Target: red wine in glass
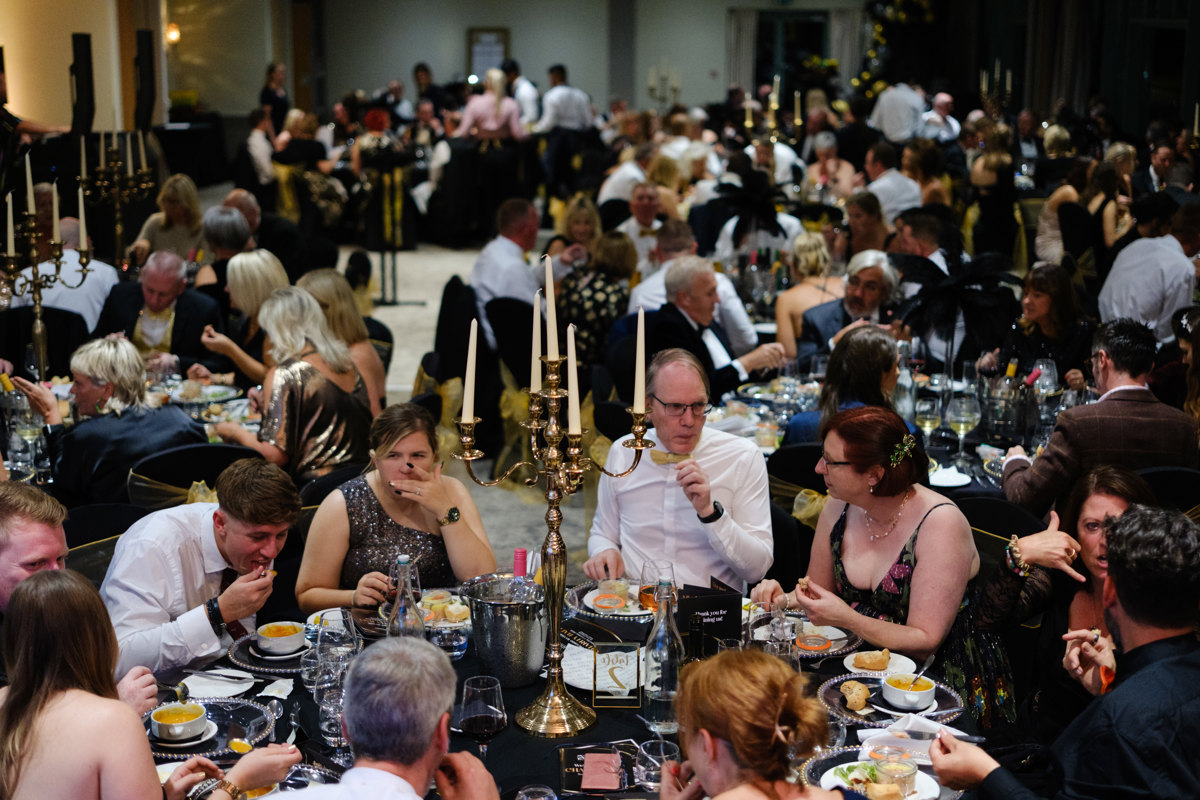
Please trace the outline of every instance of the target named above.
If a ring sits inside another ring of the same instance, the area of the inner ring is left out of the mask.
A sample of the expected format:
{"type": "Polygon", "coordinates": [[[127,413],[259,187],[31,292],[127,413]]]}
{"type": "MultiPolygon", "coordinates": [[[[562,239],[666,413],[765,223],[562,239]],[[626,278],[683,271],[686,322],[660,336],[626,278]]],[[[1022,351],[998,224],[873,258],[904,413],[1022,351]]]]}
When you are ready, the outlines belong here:
{"type": "Polygon", "coordinates": [[[473,737],[478,745],[481,760],[486,760],[487,747],[493,737],[506,727],[507,719],[498,678],[490,676],[472,676],[464,682],[462,698],[462,715],[460,728],[464,733],[473,737]]]}

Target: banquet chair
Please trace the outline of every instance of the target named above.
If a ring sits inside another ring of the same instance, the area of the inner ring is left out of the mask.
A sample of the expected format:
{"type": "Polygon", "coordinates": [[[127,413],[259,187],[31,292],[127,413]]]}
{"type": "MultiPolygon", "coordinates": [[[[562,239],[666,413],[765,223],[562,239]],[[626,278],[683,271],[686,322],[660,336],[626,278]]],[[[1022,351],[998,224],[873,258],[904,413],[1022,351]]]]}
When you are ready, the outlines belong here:
{"type": "Polygon", "coordinates": [[[767,458],[767,467],[772,502],[786,508],[791,508],[796,495],[802,489],[810,489],[824,494],[826,487],[823,478],[814,471],[822,453],[822,445],[818,443],[802,443],[782,446],[767,458]]]}
{"type": "MultiPolygon", "coordinates": [[[[89,332],[84,318],[79,313],[43,305],[42,314],[47,334],[47,374],[41,377],[47,382],[52,376],[70,376],[70,359],[75,350],[87,341],[89,332]]],[[[30,305],[16,308],[9,308],[0,313],[0,339],[4,344],[4,351],[15,367],[18,375],[33,380],[24,362],[26,345],[32,343],[33,309],[30,305]]]]}
{"type": "Polygon", "coordinates": [[[149,510],[158,510],[187,503],[189,490],[194,483],[203,481],[209,489],[214,489],[218,474],[235,461],[242,458],[263,458],[256,450],[238,445],[208,443],[185,445],[168,449],[142,459],[131,468],[127,484],[131,503],[149,510]]]}
{"type": "Polygon", "coordinates": [[[386,324],[370,316],[362,318],[367,328],[369,340],[383,363],[385,375],[390,366],[394,350],[394,334],[386,324]]]}
{"type": "Polygon", "coordinates": [[[256,616],[259,624],[281,620],[301,620],[305,618],[299,608],[295,593],[295,588],[309,530],[317,507],[306,505],[302,508],[300,516],[289,530],[288,536],[283,548],[276,556],[272,565],[276,573],[273,580],[271,593],[256,616]]]}
{"type": "Polygon", "coordinates": [[[1193,520],[1200,520],[1200,470],[1176,466],[1158,466],[1139,469],[1138,474],[1142,476],[1152,488],[1160,506],[1166,509],[1182,511],[1193,520]]]}
{"type": "MultiPolygon", "coordinates": [[[[531,371],[531,333],[532,303],[509,297],[491,299],[484,308],[490,325],[496,337],[498,355],[511,374],[518,388],[528,388],[531,371]]],[[[542,327],[544,332],[545,328],[543,319],[542,327]]]]}
{"type": "Polygon", "coordinates": [[[116,545],[121,535],[115,535],[110,537],[68,549],[67,566],[71,569],[82,574],[99,590],[114,554],[116,545]]]}
{"type": "Polygon", "coordinates": [[[772,502],[770,507],[773,544],[773,563],[764,576],[763,580],[770,579],[778,581],[786,590],[794,586],[798,579],[806,575],[814,534],[813,530],[802,524],[785,509],[772,502]]]}
{"type": "Polygon", "coordinates": [[[314,479],[300,487],[299,494],[304,507],[317,506],[333,491],[345,483],[364,473],[368,467],[369,463],[351,463],[337,468],[325,475],[314,479]]]}
{"type": "Polygon", "coordinates": [[[77,506],[68,510],[68,518],[63,523],[68,548],[75,548],[120,535],[149,512],[147,508],[125,503],[97,503],[77,506]]]}

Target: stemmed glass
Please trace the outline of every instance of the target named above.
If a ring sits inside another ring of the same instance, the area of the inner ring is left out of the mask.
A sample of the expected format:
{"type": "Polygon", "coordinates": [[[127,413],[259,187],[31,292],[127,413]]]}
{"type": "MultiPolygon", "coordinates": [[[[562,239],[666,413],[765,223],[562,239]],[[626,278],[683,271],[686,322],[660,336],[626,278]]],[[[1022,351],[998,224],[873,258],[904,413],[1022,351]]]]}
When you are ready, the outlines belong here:
{"type": "Polygon", "coordinates": [[[480,760],[486,761],[487,748],[493,737],[506,727],[507,721],[499,680],[491,676],[474,676],[466,679],[463,686],[460,730],[474,738],[479,749],[480,760]]]}
{"type": "Polygon", "coordinates": [[[958,435],[959,443],[955,464],[965,465],[966,461],[964,450],[965,434],[974,429],[979,423],[981,419],[981,408],[975,397],[964,396],[952,399],[947,408],[946,419],[948,426],[958,435]]]}
{"type": "Polygon", "coordinates": [[[925,434],[927,447],[929,443],[931,435],[941,424],[941,417],[938,398],[921,398],[915,402],[915,421],[917,425],[925,434]]]}
{"type": "Polygon", "coordinates": [[[26,344],[25,353],[25,367],[33,382],[38,383],[41,379],[39,367],[33,342],[26,344]]]}

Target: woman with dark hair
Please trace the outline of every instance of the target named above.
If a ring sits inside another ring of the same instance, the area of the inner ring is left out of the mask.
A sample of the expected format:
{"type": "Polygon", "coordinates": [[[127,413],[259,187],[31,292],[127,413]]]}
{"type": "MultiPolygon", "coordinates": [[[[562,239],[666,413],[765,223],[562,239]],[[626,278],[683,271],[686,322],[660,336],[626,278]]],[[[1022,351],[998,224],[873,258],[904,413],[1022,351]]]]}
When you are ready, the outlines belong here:
{"type": "Polygon", "coordinates": [[[564,324],[575,324],[577,359],[582,367],[604,362],[607,346],[608,334],[613,324],[625,314],[629,304],[629,291],[625,285],[635,272],[637,264],[637,250],[629,236],[618,231],[611,231],[601,235],[595,247],[594,257],[587,267],[575,269],[560,282],[557,303],[564,324]]]}
{"type": "Polygon", "coordinates": [[[1084,370],[1090,359],[1094,326],[1083,314],[1067,267],[1039,262],[1030,271],[1026,279],[1022,299],[1022,315],[1014,324],[1001,346],[992,352],[983,354],[976,362],[979,371],[992,371],[1003,368],[1012,359],[1018,359],[1018,374],[1028,374],[1038,359],[1050,359],[1054,361],[1061,381],[1070,389],[1081,390],[1087,386],[1084,370]]]}
{"type": "Polygon", "coordinates": [[[1052,510],[1047,530],[1020,538],[1014,536],[1008,548],[1006,560],[983,587],[979,613],[980,630],[998,631],[1012,628],[1038,615],[1041,619],[1034,656],[1035,674],[1031,692],[1019,708],[1018,722],[1025,733],[1046,744],[1054,740],[1090,701],[1091,697],[1062,667],[1064,648],[1062,636],[1068,631],[1090,629],[1102,636],[1110,635],[1104,615],[1102,595],[1107,566],[1104,529],[1108,520],[1120,516],[1130,504],[1157,505],[1155,497],[1146,481],[1128,468],[1110,465],[1097,467],[1078,480],[1068,499],[1061,525],[1052,510]]]}
{"type": "Polygon", "coordinates": [[[457,479],[442,475],[434,419],[423,407],[408,403],[389,406],[374,421],[370,430],[370,466],[367,473],[342,485],[323,500],[313,519],[297,581],[296,597],[305,613],[336,606],[372,607],[383,602],[391,588],[387,572],[398,554],[407,553],[420,572],[423,587],[451,586],[496,569],[495,557],[480,516],[466,488],[457,479]]]}
{"type": "MultiPolygon", "coordinates": [[[[866,405],[892,409],[890,397],[899,377],[898,354],[894,338],[884,330],[874,326],[862,326],[851,330],[842,336],[831,353],[824,383],[821,390],[818,410],[796,413],[788,422],[783,444],[815,442],[821,425],[839,411],[866,405]]],[[[910,434],[916,432],[915,426],[909,425],[910,434]]]]}
{"type": "Polygon", "coordinates": [[[900,417],[888,408],[865,406],[839,412],[822,425],[823,454],[815,469],[825,480],[830,496],[818,521],[806,578],[787,594],[776,581],[764,581],[751,593],[754,600],[803,609],[814,624],[834,626],[858,635],[871,644],[907,655],[918,661],[936,652],[935,670],[961,695],[966,706],[984,727],[1010,721],[1013,715],[1006,656],[996,641],[975,635],[972,604],[967,599],[968,582],[978,573],[980,562],[968,521],[952,502],[918,483],[930,461],[900,417]]]}
{"type": "Polygon", "coordinates": [[[1064,253],[1063,238],[1059,220],[1059,208],[1065,203],[1079,203],[1081,195],[1086,188],[1088,175],[1093,164],[1090,158],[1072,158],[1072,164],[1064,179],[1045,202],[1039,215],[1035,245],[1035,252],[1039,260],[1057,264],[1061,262],[1064,253]]]}
{"type": "Polygon", "coordinates": [[[720,800],[793,800],[800,797],[816,800],[862,800],[863,796],[846,788],[832,791],[786,781],[790,764],[815,752],[828,738],[827,714],[819,700],[809,691],[807,676],[796,672],[780,659],[755,650],[722,652],[711,658],[688,665],[683,671],[674,707],[679,724],[679,742],[687,758],[681,765],[666,764],[660,797],[664,800],[697,800],[705,796],[720,800]]]}
{"type": "Polygon", "coordinates": [[[265,83],[260,92],[259,104],[267,113],[273,125],[268,135],[272,138],[283,132],[285,119],[290,106],[290,102],[285,86],[287,71],[285,64],[273,62],[267,66],[266,71],[265,83]]]}
{"type": "Polygon", "coordinates": [[[950,205],[950,195],[941,178],[944,171],[942,150],[932,140],[925,138],[915,138],[908,142],[902,151],[901,162],[902,172],[920,185],[922,194],[922,205],[926,206],[934,204],[950,205]]]}
{"type": "MultiPolygon", "coordinates": [[[[211,760],[197,756],[184,761],[160,787],[144,725],[135,711],[118,699],[113,673],[117,663],[117,643],[109,617],[97,590],[80,574],[66,569],[36,572],[18,584],[11,596],[3,636],[3,654],[10,682],[0,696],[0,799],[21,800],[28,798],[69,798],[73,800],[182,800],[193,787],[208,777],[222,777],[234,786],[248,790],[277,783],[300,758],[300,750],[289,744],[253,749],[224,774],[211,760]]],[[[210,797],[225,800],[231,793],[219,788],[210,797]]]]}

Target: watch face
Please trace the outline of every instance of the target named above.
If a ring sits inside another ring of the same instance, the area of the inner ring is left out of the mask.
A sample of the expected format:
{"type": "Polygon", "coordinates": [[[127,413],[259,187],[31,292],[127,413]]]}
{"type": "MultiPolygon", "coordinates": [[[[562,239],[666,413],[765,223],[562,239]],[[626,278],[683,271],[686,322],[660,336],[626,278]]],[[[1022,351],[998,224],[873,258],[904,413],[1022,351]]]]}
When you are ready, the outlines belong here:
{"type": "Polygon", "coordinates": [[[450,524],[456,522],[460,519],[460,512],[457,507],[453,507],[448,511],[443,524],[450,524]]]}

